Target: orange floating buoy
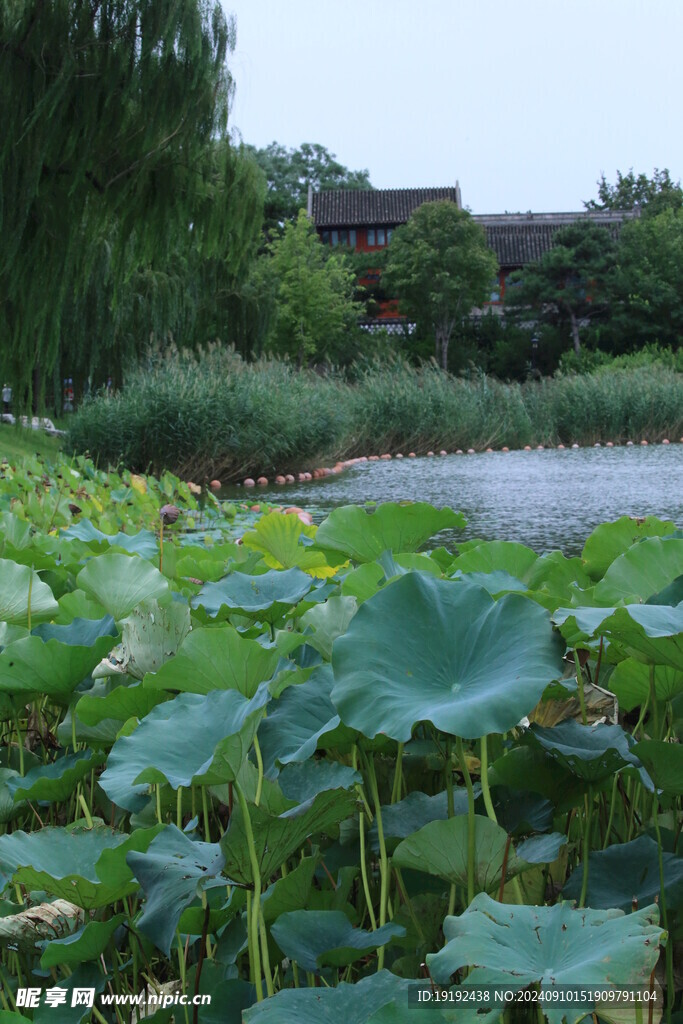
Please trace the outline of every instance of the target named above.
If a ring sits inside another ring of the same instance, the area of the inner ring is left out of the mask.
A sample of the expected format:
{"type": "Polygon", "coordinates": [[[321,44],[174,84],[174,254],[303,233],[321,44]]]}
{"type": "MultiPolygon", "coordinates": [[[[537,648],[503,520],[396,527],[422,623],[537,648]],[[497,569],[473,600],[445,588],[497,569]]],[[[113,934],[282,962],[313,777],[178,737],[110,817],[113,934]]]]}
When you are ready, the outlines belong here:
{"type": "Polygon", "coordinates": [[[443,457],[448,455],[448,452],[445,450],[440,450],[439,454],[442,458],[443,457]]]}
{"type": "Polygon", "coordinates": [[[456,455],[460,455],[464,454],[462,449],[457,449],[455,453],[456,455]]]}
{"type": "Polygon", "coordinates": [[[669,445],[670,443],[669,439],[665,438],[666,439],[663,439],[661,443],[664,445],[669,445]]]}
{"type": "Polygon", "coordinates": [[[599,448],[601,447],[601,443],[600,442],[596,442],[593,446],[595,448],[599,448]]]}
{"type": "Polygon", "coordinates": [[[467,450],[467,454],[474,454],[476,453],[474,449],[472,448],[471,448],[467,450]]]}
{"type": "Polygon", "coordinates": [[[428,457],[432,457],[434,456],[434,452],[432,451],[428,451],[427,454],[428,457]]]}
{"type": "Polygon", "coordinates": [[[291,506],[284,509],[284,514],[298,514],[304,511],[304,510],[297,506],[291,506]]]}
{"type": "Polygon", "coordinates": [[[299,482],[305,482],[307,479],[307,474],[304,472],[299,472],[297,478],[299,482]]]}
{"type": "Polygon", "coordinates": [[[562,444],[558,444],[557,447],[558,450],[564,450],[565,448],[566,447],[562,444]]]}
{"type": "Polygon", "coordinates": [[[380,457],[376,455],[372,455],[368,457],[368,461],[379,461],[380,457]]]}
{"type": "Polygon", "coordinates": [[[257,484],[260,486],[267,486],[268,482],[268,479],[264,476],[262,476],[257,479],[257,484]]]}
{"type": "Polygon", "coordinates": [[[573,443],[571,447],[573,448],[571,449],[578,449],[580,448],[579,444],[575,443],[573,443]]]}
{"type": "Polygon", "coordinates": [[[634,442],[630,440],[626,442],[626,446],[634,446],[634,442]]]}
{"type": "Polygon", "coordinates": [[[219,490],[221,487],[221,481],[217,479],[215,479],[210,482],[210,486],[212,490],[219,490]]]}
{"type": "Polygon", "coordinates": [[[410,458],[416,458],[416,453],[412,452],[410,452],[408,456],[410,458]]]}
{"type": "Polygon", "coordinates": [[[391,454],[387,453],[380,455],[380,460],[391,460],[392,458],[391,454]]]}
{"type": "Polygon", "coordinates": [[[255,504],[249,507],[251,511],[259,512],[261,511],[261,507],[259,504],[255,504]]]}
{"type": "Polygon", "coordinates": [[[294,483],[295,479],[293,475],[288,473],[285,477],[285,482],[288,484],[294,483]]]}
{"type": "Polygon", "coordinates": [[[397,453],[395,456],[396,459],[403,459],[403,457],[404,457],[402,453],[397,453]]]}
{"type": "Polygon", "coordinates": [[[248,487],[253,487],[255,486],[255,482],[253,478],[245,478],[243,482],[243,486],[248,487]]]}
{"type": "Polygon", "coordinates": [[[648,445],[648,441],[644,439],[640,442],[641,447],[642,446],[646,446],[648,445]]]}
{"type": "Polygon", "coordinates": [[[486,450],[487,453],[492,453],[493,451],[494,450],[490,447],[486,448],[486,450]]]}
{"type": "Polygon", "coordinates": [[[284,485],[286,482],[285,477],[282,475],[277,475],[275,479],[275,483],[278,485],[284,485]]]}
{"type": "Polygon", "coordinates": [[[536,448],[536,450],[544,450],[544,446],[542,445],[537,445],[536,448]]]}
{"type": "Polygon", "coordinates": [[[501,451],[505,452],[509,452],[509,447],[505,446],[503,446],[501,450],[501,451]]]}
{"type": "Polygon", "coordinates": [[[525,445],[524,448],[525,451],[530,451],[532,450],[530,445],[525,445]]]}
{"type": "Polygon", "coordinates": [[[606,442],[606,447],[611,448],[615,447],[614,446],[614,443],[610,441],[606,442]]]}

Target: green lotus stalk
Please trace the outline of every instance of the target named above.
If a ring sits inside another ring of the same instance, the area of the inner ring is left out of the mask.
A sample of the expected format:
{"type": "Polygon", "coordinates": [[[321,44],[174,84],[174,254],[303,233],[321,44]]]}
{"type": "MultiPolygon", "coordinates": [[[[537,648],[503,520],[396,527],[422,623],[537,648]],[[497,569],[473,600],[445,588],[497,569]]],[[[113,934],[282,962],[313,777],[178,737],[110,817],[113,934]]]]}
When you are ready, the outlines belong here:
{"type": "Polygon", "coordinates": [[[156,802],[156,811],[157,821],[159,824],[163,824],[162,812],[161,807],[161,787],[159,783],[155,784],[156,802]]]}
{"type": "Polygon", "coordinates": [[[488,778],[488,757],[487,738],[485,735],[480,738],[480,778],[484,803],[488,816],[494,823],[498,824],[491,796],[488,778]]]}
{"type": "Polygon", "coordinates": [[[404,746],[403,742],[398,742],[397,755],[391,799],[391,803],[394,804],[400,800],[403,787],[402,763],[404,746]]]}
{"type": "Polygon", "coordinates": [[[266,988],[268,997],[273,996],[275,992],[270,963],[267,936],[264,917],[260,905],[260,898],[259,900],[259,933],[261,945],[261,950],[263,966],[263,970],[266,982],[266,988]]]}
{"type": "Polygon", "coordinates": [[[264,769],[262,756],[257,736],[254,735],[253,743],[258,771],[258,779],[254,802],[256,806],[259,806],[262,792],[264,773],[264,769]]]}
{"type": "Polygon", "coordinates": [[[261,973],[261,961],[259,951],[259,930],[261,911],[260,905],[261,889],[261,879],[260,872],[249,811],[245,796],[239,784],[236,779],[233,783],[234,790],[237,796],[243,818],[245,833],[247,841],[253,882],[253,891],[250,910],[248,914],[248,938],[251,948],[251,955],[253,959],[257,1001],[263,1001],[263,991],[261,973]]]}
{"type": "Polygon", "coordinates": [[[362,808],[359,813],[360,864],[363,889],[372,929],[373,931],[377,930],[377,923],[370,894],[368,877],[367,872],[367,865],[365,835],[365,813],[362,808]]]}
{"type": "MultiPolygon", "coordinates": [[[[661,918],[663,927],[668,934],[669,930],[667,906],[665,892],[665,881],[663,859],[663,850],[659,820],[659,801],[657,800],[653,817],[658,849],[658,862],[660,885],[660,896],[661,918]]],[[[666,1013],[667,1021],[670,1021],[676,994],[674,985],[673,962],[673,942],[670,935],[665,948],[666,975],[667,981],[667,1002],[666,1013]]]]}
{"type": "Polygon", "coordinates": [[[584,828],[583,837],[583,875],[581,892],[578,907],[584,908],[587,893],[589,870],[589,864],[588,860],[590,851],[590,833],[593,804],[593,791],[592,784],[589,782],[586,797],[584,828]]]}
{"type": "Polygon", "coordinates": [[[609,843],[609,839],[611,834],[615,808],[617,801],[617,794],[618,774],[615,775],[613,780],[610,803],[610,807],[607,826],[602,849],[606,849],[609,843]]]}
{"type": "MultiPolygon", "coordinates": [[[[379,920],[380,928],[386,923],[387,917],[389,873],[387,852],[383,828],[380,800],[373,757],[371,753],[366,759],[368,781],[375,809],[375,818],[377,823],[380,852],[380,897],[379,920]]],[[[384,960],[384,946],[378,952],[378,971],[383,970],[384,960]]]]}
{"type": "Polygon", "coordinates": [[[582,718],[582,724],[587,726],[587,716],[584,693],[584,684],[583,673],[578,652],[575,649],[574,654],[574,658],[577,676],[578,695],[582,718]]]}
{"type": "Polygon", "coordinates": [[[202,807],[204,823],[205,840],[207,843],[211,843],[210,830],[210,824],[206,786],[201,786],[202,802],[202,807]]]}
{"type": "Polygon", "coordinates": [[[93,821],[91,815],[90,810],[86,801],[82,793],[79,796],[79,801],[85,817],[88,829],[93,829],[93,821]]]}
{"type": "Polygon", "coordinates": [[[179,785],[177,792],[176,815],[176,824],[178,829],[182,832],[182,821],[183,817],[182,808],[182,799],[183,787],[179,785]]]}
{"type": "Polygon", "coordinates": [[[653,719],[652,723],[653,727],[653,738],[660,738],[659,721],[659,712],[655,686],[655,668],[654,664],[649,667],[649,692],[653,719]]]}
{"type": "Polygon", "coordinates": [[[468,905],[472,903],[474,896],[474,876],[476,843],[475,822],[474,793],[471,778],[465,756],[461,737],[456,737],[456,751],[467,790],[468,802],[468,849],[467,872],[467,895],[468,905]]]}
{"type": "MultiPolygon", "coordinates": [[[[450,736],[446,740],[444,766],[445,764],[445,780],[447,795],[447,810],[448,818],[454,817],[453,772],[451,762],[451,752],[452,746],[450,736]]],[[[456,894],[456,884],[452,882],[449,891],[449,898],[447,911],[448,916],[452,916],[455,910],[456,894]]]]}

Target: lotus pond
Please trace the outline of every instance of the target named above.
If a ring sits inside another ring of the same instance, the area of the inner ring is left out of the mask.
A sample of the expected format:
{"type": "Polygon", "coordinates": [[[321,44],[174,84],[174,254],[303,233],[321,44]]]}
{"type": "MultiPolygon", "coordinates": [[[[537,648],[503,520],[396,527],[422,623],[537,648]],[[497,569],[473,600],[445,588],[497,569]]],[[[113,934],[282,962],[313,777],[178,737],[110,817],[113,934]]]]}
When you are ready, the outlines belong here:
{"type": "Polygon", "coordinates": [[[527,1019],[573,1024],[591,1014],[604,1021],[672,1020],[681,1008],[683,746],[683,532],[665,519],[622,517],[594,528],[574,558],[555,550],[540,554],[515,541],[463,540],[464,515],[421,502],[335,509],[317,526],[275,511],[248,518],[165,474],[160,480],[98,471],[83,459],[50,469],[37,460],[3,468],[0,483],[0,999],[0,1024],[22,1019],[277,1024],[396,1024],[527,1019]],[[625,1006],[593,1001],[492,1006],[416,1001],[418,992],[461,994],[490,985],[553,997],[563,986],[639,988],[644,999],[625,1006]],[[63,1006],[17,1007],[18,992],[30,987],[65,991],[63,1006]],[[153,996],[178,992],[212,996],[211,1005],[155,1007],[153,996]],[[136,1011],[111,1005],[111,996],[150,996],[136,1011]],[[70,1005],[73,991],[94,988],[95,1006],[70,1005]]]}

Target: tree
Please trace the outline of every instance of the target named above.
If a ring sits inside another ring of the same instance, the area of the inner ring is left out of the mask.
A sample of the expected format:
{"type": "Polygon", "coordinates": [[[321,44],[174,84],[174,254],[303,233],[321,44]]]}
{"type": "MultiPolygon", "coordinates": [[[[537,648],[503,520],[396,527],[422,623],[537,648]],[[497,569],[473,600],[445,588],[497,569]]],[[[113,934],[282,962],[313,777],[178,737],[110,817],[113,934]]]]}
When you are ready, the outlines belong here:
{"type": "Polygon", "coordinates": [[[481,306],[487,297],[498,268],[496,257],[487,246],[484,230],[473,221],[468,213],[449,201],[422,204],[406,223],[395,230],[388,251],[387,265],[383,277],[384,287],[398,298],[400,312],[416,320],[419,330],[430,332],[434,338],[436,361],[446,370],[448,363],[448,348],[454,330],[470,314],[473,307],[481,306]]]}
{"type": "Polygon", "coordinates": [[[609,305],[610,277],[616,256],[616,244],[608,228],[586,221],[579,221],[559,230],[555,235],[553,248],[546,252],[538,261],[511,275],[506,285],[505,305],[528,320],[530,309],[538,320],[569,328],[575,352],[581,352],[580,327],[582,321],[605,315],[609,305]]]}
{"type": "Polygon", "coordinates": [[[361,306],[352,299],[355,286],[354,274],[346,265],[343,255],[334,253],[322,245],[305,211],[301,210],[296,221],[286,223],[283,234],[269,245],[269,254],[261,258],[259,271],[263,274],[266,291],[269,282],[275,282],[274,292],[276,306],[268,346],[272,351],[295,358],[300,367],[309,360],[335,359],[342,354],[350,333],[356,325],[361,306]]]}
{"type": "Polygon", "coordinates": [[[309,184],[315,191],[322,189],[371,189],[368,170],[351,171],[337,161],[335,155],[319,144],[304,143],[299,149],[289,149],[274,142],[264,148],[247,147],[266,176],[267,192],[264,217],[264,226],[267,232],[272,233],[283,226],[285,222],[296,219],[299,210],[306,207],[309,184]]]}
{"type": "Polygon", "coordinates": [[[663,170],[655,169],[651,180],[643,173],[635,175],[632,168],[625,176],[617,170],[617,182],[613,185],[608,183],[603,172],[597,184],[599,201],[591,200],[583,204],[589,210],[631,210],[639,206],[645,215],[654,216],[666,209],[680,209],[683,205],[683,191],[680,182],[672,182],[667,168],[663,170]]]}
{"type": "Polygon", "coordinates": [[[619,349],[626,349],[652,342],[677,347],[683,334],[683,209],[670,208],[657,215],[630,222],[622,229],[612,285],[614,294],[611,333],[619,349]]]}
{"type": "Polygon", "coordinates": [[[128,301],[130,283],[168,272],[169,253],[182,258],[171,260],[170,277],[185,259],[214,257],[239,263],[241,240],[259,230],[261,197],[256,176],[242,173],[241,159],[227,143],[227,113],[233,83],[225,60],[234,45],[234,25],[225,19],[219,3],[199,0],[7,0],[0,6],[0,48],[4,68],[0,81],[0,179],[4,183],[0,213],[0,328],[2,372],[13,379],[20,403],[42,387],[61,361],[70,368],[91,366],[98,339],[79,330],[75,338],[61,329],[68,312],[94,300],[99,319],[116,318],[116,310],[128,301]]]}

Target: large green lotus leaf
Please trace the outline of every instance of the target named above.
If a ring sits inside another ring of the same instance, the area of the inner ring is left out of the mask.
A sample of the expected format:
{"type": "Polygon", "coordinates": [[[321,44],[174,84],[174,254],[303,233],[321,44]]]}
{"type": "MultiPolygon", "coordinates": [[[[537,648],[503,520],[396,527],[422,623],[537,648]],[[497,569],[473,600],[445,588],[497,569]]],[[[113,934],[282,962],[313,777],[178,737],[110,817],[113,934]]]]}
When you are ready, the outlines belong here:
{"type": "Polygon", "coordinates": [[[45,969],[59,965],[75,967],[84,962],[96,960],[104,953],[116,929],[125,919],[125,915],[119,914],[106,921],[90,921],[65,938],[53,940],[47,943],[41,957],[41,966],[45,969]]]}
{"type": "Polygon", "coordinates": [[[302,616],[300,622],[301,628],[310,627],[313,631],[313,635],[307,638],[307,642],[322,654],[327,661],[331,659],[333,642],[347,631],[349,624],[356,613],[358,608],[358,602],[353,596],[331,596],[324,604],[316,605],[302,616]]]}
{"type": "MultiPolygon", "coordinates": [[[[566,902],[549,907],[511,906],[499,903],[483,893],[478,895],[462,915],[446,918],[443,930],[448,943],[439,953],[426,955],[432,977],[439,983],[447,983],[455,971],[468,967],[477,967],[468,976],[468,984],[505,983],[515,991],[535,983],[547,988],[559,985],[597,986],[611,984],[621,987],[646,983],[659,958],[659,945],[666,934],[657,926],[658,912],[656,905],[626,916],[615,910],[574,909],[566,902]]],[[[550,1021],[559,1024],[566,1013],[567,1024],[574,1024],[593,1008],[585,1004],[544,1009],[550,1021]]]]}
{"type": "Polygon", "coordinates": [[[106,551],[111,547],[120,548],[132,554],[137,554],[146,559],[152,559],[158,555],[158,541],[154,533],[144,529],[135,534],[127,534],[120,532],[116,534],[106,534],[93,525],[89,519],[85,518],[61,531],[60,538],[68,540],[79,540],[85,543],[90,549],[100,553],[106,551]]]}
{"type": "Polygon", "coordinates": [[[21,550],[31,545],[31,524],[9,512],[2,512],[0,515],[0,543],[4,546],[10,544],[15,550],[21,550]]]}
{"type": "Polygon", "coordinates": [[[582,554],[585,570],[594,581],[602,578],[611,564],[624,552],[637,542],[649,537],[662,537],[675,532],[675,524],[670,521],[664,521],[652,516],[639,519],[624,516],[614,522],[602,524],[596,528],[586,540],[582,554]]]}
{"type": "Polygon", "coordinates": [[[58,602],[59,610],[55,617],[54,621],[59,624],[69,624],[77,618],[90,619],[96,620],[105,615],[105,609],[99,602],[92,600],[81,588],[61,595],[58,602]]]}
{"type": "Polygon", "coordinates": [[[385,575],[383,569],[376,560],[368,563],[363,563],[356,568],[349,571],[343,576],[341,587],[342,596],[355,598],[359,605],[371,597],[381,589],[385,582],[385,575]]]}
{"type": "Polygon", "coordinates": [[[641,741],[634,746],[633,750],[644,766],[658,789],[668,794],[683,795],[683,746],[677,743],[670,743],[658,740],[649,739],[641,741]]]}
{"type": "Polygon", "coordinates": [[[76,716],[85,726],[95,726],[106,720],[124,722],[134,718],[142,719],[157,705],[168,699],[166,694],[143,686],[140,682],[130,683],[127,677],[116,681],[108,679],[97,683],[81,697],[76,706],[76,716]]]}
{"type": "Polygon", "coordinates": [[[562,833],[552,832],[554,833],[533,835],[526,839],[517,846],[517,855],[520,859],[530,864],[548,864],[556,860],[562,848],[568,844],[567,836],[562,833]]]}
{"type": "Polygon", "coordinates": [[[147,673],[155,673],[174,655],[190,630],[190,609],[183,603],[174,601],[162,608],[155,599],[147,599],[135,607],[130,614],[120,621],[122,636],[122,642],[93,674],[93,678],[100,678],[108,675],[125,674],[141,681],[147,673]]]}
{"type": "Polygon", "coordinates": [[[106,794],[116,805],[137,813],[143,808],[151,792],[151,784],[168,782],[173,789],[198,785],[211,785],[233,781],[251,746],[268,697],[267,690],[263,689],[250,702],[234,691],[214,691],[206,695],[183,694],[152,709],[131,735],[119,737],[111,749],[106,768],[99,781],[106,794]]]}
{"type": "Polygon", "coordinates": [[[264,921],[268,924],[284,913],[302,909],[307,905],[319,857],[318,855],[303,858],[296,867],[270,885],[261,898],[264,921]]]}
{"type": "MultiPolygon", "coordinates": [[[[22,778],[14,768],[0,767],[0,825],[5,825],[23,811],[26,805],[21,801],[14,802],[14,791],[10,789],[10,784],[14,779],[21,781],[22,778]]],[[[2,881],[2,865],[0,865],[0,888],[2,881]]]]}
{"type": "Polygon", "coordinates": [[[218,616],[224,608],[231,612],[238,612],[272,622],[284,615],[290,607],[297,604],[311,589],[314,584],[313,579],[297,567],[283,571],[271,570],[255,577],[241,572],[233,572],[218,582],[206,584],[191,601],[192,608],[203,608],[210,619],[218,616]]]}
{"type": "Polygon", "coordinates": [[[589,783],[597,782],[612,775],[628,765],[640,766],[640,762],[633,749],[635,740],[618,725],[599,723],[584,726],[574,719],[567,719],[550,728],[533,725],[524,736],[533,744],[537,744],[577,778],[589,783]]]}
{"type": "Polygon", "coordinates": [[[0,652],[0,691],[15,694],[42,694],[60,703],[68,702],[71,693],[92,671],[97,664],[111,647],[111,636],[106,635],[98,638],[91,647],[83,647],[52,640],[45,642],[36,636],[29,636],[18,640],[0,652]]]}
{"type": "Polygon", "coordinates": [[[523,579],[538,559],[538,555],[531,549],[519,543],[506,541],[489,541],[480,543],[475,547],[461,554],[452,561],[450,572],[452,573],[459,570],[464,573],[490,573],[500,571],[504,572],[517,579],[523,579]]]}
{"type": "MultiPolygon", "coordinates": [[[[617,697],[620,709],[630,711],[636,707],[644,705],[650,694],[650,666],[633,658],[626,658],[615,666],[606,685],[617,697]]],[[[683,693],[683,672],[667,666],[655,665],[654,670],[654,686],[657,701],[670,701],[678,694],[683,693]]]]}
{"type": "MultiPolygon", "coordinates": [[[[57,987],[65,990],[65,1002],[58,1006],[59,1024],[88,1024],[92,1019],[92,1009],[81,1002],[76,1003],[76,990],[94,990],[96,1006],[99,1002],[98,998],[107,983],[108,975],[103,972],[101,964],[89,962],[78,965],[69,976],[60,979],[57,987]]],[[[33,1024],[55,1024],[55,1008],[43,999],[33,1013],[33,1024]]]]}
{"type": "MultiPolygon", "coordinates": [[[[275,996],[253,1005],[243,1013],[244,1024],[326,1024],[368,1024],[375,1019],[375,1014],[396,1001],[408,1005],[407,982],[383,969],[353,984],[341,983],[333,988],[314,988],[284,989],[275,996]]],[[[420,1010],[410,1007],[410,1019],[419,1024],[431,1019],[436,1024],[442,1024],[446,1020],[455,1020],[454,1015],[443,1016],[439,1009],[431,1008],[427,1011],[429,1018],[422,1018],[420,1010]]],[[[457,1020],[461,1021],[463,1014],[459,1010],[457,1020]]],[[[387,1017],[387,1023],[393,1019],[387,1017]]]]}
{"type": "Polygon", "coordinates": [[[506,593],[521,592],[527,592],[526,584],[502,570],[495,570],[489,573],[479,572],[464,573],[458,569],[449,577],[454,580],[461,580],[483,588],[494,598],[501,596],[506,593]]]}
{"type": "Polygon", "coordinates": [[[414,724],[428,720],[442,731],[468,738],[510,730],[537,704],[546,686],[562,675],[562,646],[552,630],[547,612],[529,599],[512,593],[495,602],[483,588],[412,573],[397,580],[362,605],[346,633],[335,642],[332,660],[336,682],[331,697],[343,722],[371,738],[381,732],[399,741],[409,741],[414,724]]]}
{"type": "MultiPolygon", "coordinates": [[[[648,906],[660,899],[659,853],[657,844],[651,837],[643,835],[628,843],[611,846],[604,850],[590,852],[588,857],[589,869],[586,904],[594,908],[617,908],[630,913],[634,898],[640,906],[648,906]]],[[[666,903],[669,911],[683,908],[683,857],[664,851],[662,857],[666,903]]],[[[578,900],[582,889],[584,868],[582,864],[575,869],[563,889],[563,897],[578,900]]]]}
{"type": "Polygon", "coordinates": [[[385,551],[400,552],[414,552],[434,535],[444,529],[462,529],[466,522],[463,515],[448,508],[438,509],[427,503],[412,504],[385,503],[370,512],[358,506],[347,506],[333,510],[328,517],[319,527],[316,536],[316,546],[329,550],[341,552],[359,562],[370,562],[376,559],[385,551]]]}
{"type": "MultiPolygon", "coordinates": [[[[277,815],[269,814],[261,808],[253,805],[248,808],[253,832],[254,846],[262,883],[266,883],[293,852],[298,850],[307,837],[313,834],[325,833],[354,812],[356,799],[353,793],[338,789],[322,792],[312,800],[277,815]]],[[[253,881],[253,871],[250,856],[250,845],[241,808],[237,803],[233,808],[228,828],[220,842],[225,858],[224,873],[233,880],[244,885],[251,885],[253,881]]]]}
{"type": "MultiPolygon", "coordinates": [[[[552,802],[536,793],[526,790],[513,789],[502,785],[496,785],[491,788],[491,797],[497,821],[508,834],[516,837],[535,832],[545,832],[551,829],[555,811],[552,802]]],[[[480,797],[475,806],[479,813],[486,814],[483,798],[480,797]]]]}
{"type": "Polygon", "coordinates": [[[266,647],[257,641],[242,637],[233,626],[227,625],[217,627],[198,627],[187,636],[174,659],[166,662],[156,674],[145,679],[145,686],[167,690],[205,694],[217,689],[236,690],[246,697],[251,698],[261,683],[272,678],[280,659],[280,651],[275,647],[266,647]]]}
{"type": "MultiPolygon", "coordinates": [[[[459,815],[448,819],[432,821],[400,843],[392,855],[392,863],[397,866],[425,872],[466,888],[468,883],[468,815],[459,815]]],[[[512,847],[508,847],[508,834],[490,818],[475,815],[475,832],[476,842],[474,872],[474,883],[477,891],[487,892],[500,886],[503,863],[508,848],[506,879],[525,870],[529,866],[517,857],[512,847]]]]}
{"type": "Polygon", "coordinates": [[[342,911],[323,911],[297,910],[280,916],[271,927],[271,935],[283,953],[306,971],[316,972],[325,966],[339,967],[346,966],[362,958],[367,954],[389,943],[395,938],[405,936],[405,928],[390,922],[374,931],[367,931],[352,926],[349,920],[342,911]]]}
{"type": "Polygon", "coordinates": [[[647,604],[676,606],[683,601],[683,573],[660,591],[648,598],[646,602],[647,604]]]}
{"type": "Polygon", "coordinates": [[[561,608],[554,613],[553,618],[570,646],[579,646],[587,640],[597,636],[604,636],[623,657],[632,656],[646,663],[667,665],[683,671],[683,601],[678,606],[637,604],[619,608],[597,608],[593,607],[561,608]]]}
{"type": "Polygon", "coordinates": [[[29,631],[26,627],[2,622],[0,625],[0,651],[16,640],[29,636],[29,631]]]}
{"type": "Polygon", "coordinates": [[[585,789],[580,782],[545,750],[538,747],[515,746],[493,763],[489,770],[489,782],[492,787],[503,785],[518,790],[524,788],[548,798],[559,810],[565,810],[584,803],[585,789]]]}
{"type": "Polygon", "coordinates": [[[63,644],[87,647],[93,646],[99,638],[106,636],[116,639],[118,632],[113,617],[107,615],[101,618],[95,619],[76,617],[66,625],[50,623],[41,623],[32,630],[32,635],[40,637],[43,641],[56,640],[63,644]]]}
{"type": "Polygon", "coordinates": [[[78,586],[105,608],[108,613],[118,622],[130,613],[139,604],[146,599],[155,598],[160,601],[168,600],[170,592],[168,582],[158,569],[142,558],[118,553],[108,553],[91,559],[77,576],[78,586]]]}
{"type": "Polygon", "coordinates": [[[19,776],[8,780],[7,785],[15,800],[25,799],[48,802],[63,801],[69,797],[77,786],[78,782],[106,760],[106,755],[101,751],[85,750],[58,758],[49,764],[31,769],[23,778],[19,776]]]}
{"type": "MultiPolygon", "coordinates": [[[[201,890],[220,875],[224,860],[220,845],[192,841],[172,824],[158,834],[144,853],[130,852],[127,857],[127,863],[143,889],[146,899],[142,914],[137,921],[137,926],[167,957],[183,910],[193,902],[201,890]]],[[[227,884],[224,878],[217,881],[223,886],[227,884]]]]}
{"type": "Polygon", "coordinates": [[[37,573],[27,566],[4,559],[0,559],[0,621],[21,625],[26,625],[29,619],[29,599],[30,601],[30,619],[32,623],[51,618],[58,611],[58,606],[50,587],[40,579],[37,573]]]}
{"type": "Polygon", "coordinates": [[[315,670],[306,682],[288,687],[269,710],[268,717],[263,721],[259,731],[259,739],[266,771],[271,775],[277,763],[283,764],[304,761],[313,755],[320,740],[325,736],[334,732],[339,725],[339,718],[330,697],[333,684],[332,672],[328,665],[315,670]]]}
{"type": "Polygon", "coordinates": [[[362,783],[362,776],[352,768],[333,761],[312,759],[298,764],[290,764],[283,769],[278,778],[278,783],[285,797],[299,804],[311,799],[321,792],[332,789],[349,789],[357,783],[362,783]]]}
{"type": "Polygon", "coordinates": [[[44,890],[53,895],[70,901],[86,909],[95,909],[134,893],[138,887],[129,870],[122,872],[111,869],[117,862],[116,854],[125,857],[127,850],[145,848],[157,830],[139,830],[131,834],[122,833],[98,823],[93,829],[75,828],[69,829],[48,826],[29,834],[19,831],[0,837],[0,863],[14,882],[36,890],[44,890]]]}
{"type": "Polygon", "coordinates": [[[314,538],[318,527],[304,524],[296,515],[282,515],[279,511],[260,517],[253,531],[243,535],[243,545],[263,553],[266,565],[277,569],[298,567],[313,576],[324,578],[335,573],[335,566],[345,560],[339,557],[328,562],[323,552],[302,543],[302,538],[314,538]]]}
{"type": "Polygon", "coordinates": [[[636,544],[615,559],[593,591],[593,597],[597,603],[610,606],[622,603],[631,604],[646,600],[671,584],[683,571],[683,539],[653,537],[636,544]]]}
{"type": "MultiPolygon", "coordinates": [[[[448,806],[446,790],[431,796],[416,790],[397,803],[381,807],[383,830],[387,847],[391,851],[396,845],[398,841],[412,835],[431,821],[444,820],[448,817],[448,806]]],[[[467,813],[467,792],[462,788],[454,789],[454,814],[459,815],[467,813]]],[[[368,836],[373,849],[379,851],[378,829],[376,819],[370,828],[368,836]]],[[[479,794],[480,788],[477,784],[475,791],[479,794]]]]}

